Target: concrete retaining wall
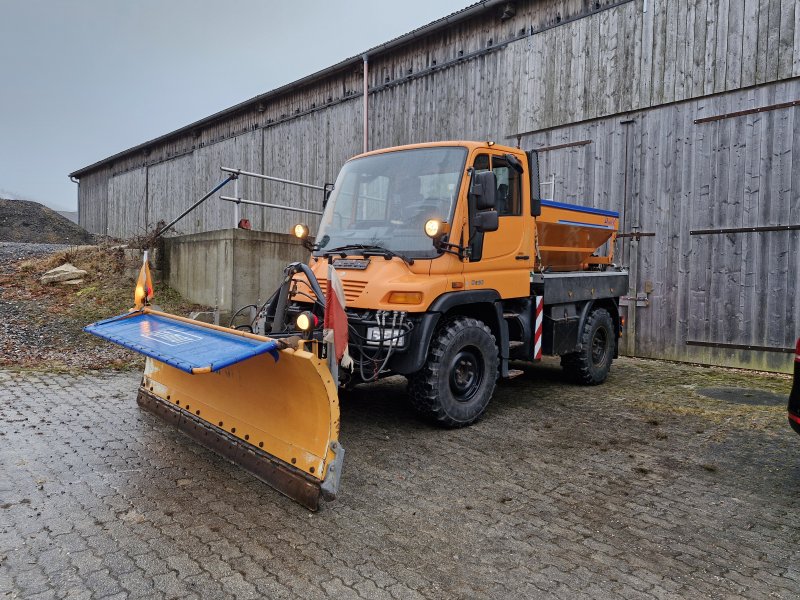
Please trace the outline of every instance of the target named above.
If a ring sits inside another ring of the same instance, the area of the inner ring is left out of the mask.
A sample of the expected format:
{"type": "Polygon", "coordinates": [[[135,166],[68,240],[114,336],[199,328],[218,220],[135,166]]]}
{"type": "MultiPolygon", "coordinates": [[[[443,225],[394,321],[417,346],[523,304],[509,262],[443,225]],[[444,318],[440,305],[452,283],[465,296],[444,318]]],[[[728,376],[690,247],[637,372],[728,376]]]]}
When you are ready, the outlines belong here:
{"type": "Polygon", "coordinates": [[[294,237],[284,234],[237,229],[228,229],[165,238],[164,275],[169,285],[190,301],[210,306],[217,306],[221,312],[229,312],[259,300],[263,301],[277,289],[284,267],[290,262],[307,260],[309,253],[294,237]]]}

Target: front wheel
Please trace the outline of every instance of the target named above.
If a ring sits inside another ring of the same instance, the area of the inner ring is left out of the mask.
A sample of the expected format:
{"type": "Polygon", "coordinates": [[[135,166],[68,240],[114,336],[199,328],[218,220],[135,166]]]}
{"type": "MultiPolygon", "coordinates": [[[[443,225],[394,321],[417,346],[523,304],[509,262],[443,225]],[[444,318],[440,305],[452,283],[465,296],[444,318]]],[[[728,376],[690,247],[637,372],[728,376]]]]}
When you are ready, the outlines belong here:
{"type": "Polygon", "coordinates": [[[488,327],[482,321],[466,317],[457,317],[446,322],[437,330],[431,342],[427,358],[422,370],[409,378],[409,396],[416,410],[439,425],[451,428],[466,426],[476,421],[484,413],[492,396],[496,383],[499,359],[495,339],[488,327]]]}
{"type": "Polygon", "coordinates": [[[611,317],[607,310],[600,308],[592,311],[585,323],[580,335],[581,350],[570,354],[562,355],[561,364],[568,376],[577,382],[586,385],[596,385],[606,381],[613,360],[615,340],[614,336],[615,328],[611,317]]]}

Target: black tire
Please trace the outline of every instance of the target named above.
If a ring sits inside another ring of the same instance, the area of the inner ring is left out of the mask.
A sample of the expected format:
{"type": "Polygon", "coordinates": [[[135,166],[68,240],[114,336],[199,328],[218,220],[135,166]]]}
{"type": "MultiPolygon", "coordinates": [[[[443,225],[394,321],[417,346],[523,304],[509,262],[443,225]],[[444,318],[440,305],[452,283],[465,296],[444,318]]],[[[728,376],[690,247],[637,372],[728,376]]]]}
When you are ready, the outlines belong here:
{"type": "Polygon", "coordinates": [[[442,324],[433,335],[425,364],[419,372],[409,377],[409,397],[414,408],[425,417],[442,427],[455,428],[470,425],[480,418],[488,406],[495,388],[498,370],[499,358],[495,339],[488,327],[482,321],[466,317],[456,317],[442,324]]]}
{"type": "Polygon", "coordinates": [[[606,380],[613,360],[615,344],[615,328],[611,317],[607,310],[600,308],[592,311],[588,317],[580,334],[581,351],[561,356],[561,365],[570,378],[576,382],[585,385],[598,385],[606,380]]]}

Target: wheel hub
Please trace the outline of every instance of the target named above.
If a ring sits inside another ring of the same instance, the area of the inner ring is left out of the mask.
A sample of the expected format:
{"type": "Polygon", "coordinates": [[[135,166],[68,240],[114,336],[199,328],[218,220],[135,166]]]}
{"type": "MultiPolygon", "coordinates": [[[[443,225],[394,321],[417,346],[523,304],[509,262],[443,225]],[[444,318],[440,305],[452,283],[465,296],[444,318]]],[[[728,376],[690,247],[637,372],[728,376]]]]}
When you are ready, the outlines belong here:
{"type": "Polygon", "coordinates": [[[450,375],[449,382],[452,393],[459,402],[467,402],[474,396],[481,383],[483,376],[483,364],[479,357],[472,349],[466,348],[458,352],[454,357],[450,366],[450,375]]]}

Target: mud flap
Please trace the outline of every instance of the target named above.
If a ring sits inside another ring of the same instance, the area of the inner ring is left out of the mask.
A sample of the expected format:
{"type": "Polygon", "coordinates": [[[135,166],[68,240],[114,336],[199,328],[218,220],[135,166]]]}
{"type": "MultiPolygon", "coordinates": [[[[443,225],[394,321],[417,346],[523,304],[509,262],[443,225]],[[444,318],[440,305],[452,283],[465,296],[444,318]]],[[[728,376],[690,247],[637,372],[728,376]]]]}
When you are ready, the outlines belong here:
{"type": "Polygon", "coordinates": [[[137,400],[142,407],[173,424],[202,444],[245,469],[277,490],[311,510],[318,510],[320,496],[332,501],[337,495],[344,452],[338,441],[339,415],[337,389],[324,360],[304,349],[280,348],[276,340],[192,321],[146,309],[141,313],[109,320],[86,327],[87,331],[148,356],[137,400]]]}

